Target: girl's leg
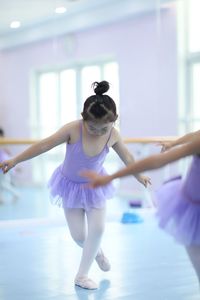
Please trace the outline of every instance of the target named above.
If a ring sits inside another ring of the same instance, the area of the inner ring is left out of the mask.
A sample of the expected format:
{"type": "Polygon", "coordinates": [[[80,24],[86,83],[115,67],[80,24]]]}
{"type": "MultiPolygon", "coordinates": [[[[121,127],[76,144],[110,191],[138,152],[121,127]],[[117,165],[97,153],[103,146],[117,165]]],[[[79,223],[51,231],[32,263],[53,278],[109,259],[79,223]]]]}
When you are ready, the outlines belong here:
{"type": "Polygon", "coordinates": [[[83,209],[75,208],[72,209],[70,208],[66,209],[64,209],[65,216],[67,221],[70,232],[71,235],[73,239],[79,246],[83,247],[83,245],[85,241],[87,235],[86,226],[85,212],[83,209]]]}
{"type": "MultiPolygon", "coordinates": [[[[85,240],[87,236],[87,229],[85,217],[85,211],[82,209],[66,209],[64,210],[66,219],[68,224],[71,235],[74,241],[81,247],[83,247],[85,240]]],[[[105,257],[103,252],[101,248],[100,248],[97,253],[96,260],[101,270],[105,271],[105,272],[110,270],[110,264],[107,258],[105,257]]]]}
{"type": "Polygon", "coordinates": [[[84,244],[82,256],[80,266],[78,272],[77,277],[83,277],[87,276],[92,263],[97,255],[98,252],[100,248],[101,239],[104,231],[105,226],[105,222],[106,210],[105,208],[101,209],[92,209],[88,212],[86,213],[87,215],[88,227],[88,234],[84,244]]]}
{"type": "Polygon", "coordinates": [[[200,282],[200,246],[196,245],[194,245],[186,247],[187,252],[189,256],[195,270],[197,274],[199,282],[200,282]]]}
{"type": "Polygon", "coordinates": [[[108,260],[104,257],[102,250],[98,247],[100,247],[101,237],[103,233],[105,225],[105,209],[93,209],[87,213],[88,231],[87,234],[86,226],[85,211],[82,209],[66,209],[64,210],[67,221],[71,235],[74,240],[79,246],[83,247],[83,252],[79,270],[75,279],[75,283],[81,287],[89,289],[94,289],[98,287],[94,282],[87,277],[88,272],[91,265],[95,257],[96,257],[97,262],[102,270],[107,271],[110,267],[108,260]]]}

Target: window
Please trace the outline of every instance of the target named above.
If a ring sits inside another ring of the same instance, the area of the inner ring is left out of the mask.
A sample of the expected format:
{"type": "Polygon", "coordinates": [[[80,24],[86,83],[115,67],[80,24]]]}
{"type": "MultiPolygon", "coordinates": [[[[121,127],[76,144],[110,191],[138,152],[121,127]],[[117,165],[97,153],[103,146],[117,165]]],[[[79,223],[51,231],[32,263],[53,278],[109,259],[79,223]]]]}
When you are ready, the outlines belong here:
{"type": "MultiPolygon", "coordinates": [[[[119,92],[118,69],[118,64],[113,61],[109,61],[86,65],[78,65],[53,71],[45,71],[36,73],[35,80],[36,94],[32,102],[31,112],[32,118],[32,134],[34,138],[43,138],[49,136],[65,124],[73,120],[80,118],[83,104],[87,97],[94,93],[93,92],[91,85],[94,81],[106,80],[111,83],[110,87],[109,94],[115,101],[119,111],[119,92]]],[[[41,183],[47,180],[54,169],[63,161],[64,158],[65,144],[57,148],[53,149],[43,156],[40,156],[33,161],[33,179],[35,183],[41,183]]]]}
{"type": "Polygon", "coordinates": [[[199,40],[200,32],[200,17],[199,19],[200,1],[198,0],[188,0],[179,2],[179,17],[181,13],[181,22],[179,22],[179,60],[181,63],[179,66],[181,71],[179,72],[180,76],[180,86],[179,93],[180,101],[179,110],[180,130],[180,134],[185,134],[186,132],[198,130],[200,129],[200,38],[199,40]]]}
{"type": "Polygon", "coordinates": [[[188,0],[186,2],[188,14],[188,29],[189,37],[188,35],[189,48],[189,52],[199,52],[200,50],[200,38],[199,40],[200,32],[200,20],[199,16],[200,8],[200,1],[198,0],[188,0]]]}
{"type": "Polygon", "coordinates": [[[190,104],[191,110],[191,119],[190,117],[191,129],[192,131],[199,130],[200,128],[200,60],[199,58],[199,62],[193,63],[192,62],[191,69],[191,75],[190,73],[191,79],[191,106],[190,104]]]}

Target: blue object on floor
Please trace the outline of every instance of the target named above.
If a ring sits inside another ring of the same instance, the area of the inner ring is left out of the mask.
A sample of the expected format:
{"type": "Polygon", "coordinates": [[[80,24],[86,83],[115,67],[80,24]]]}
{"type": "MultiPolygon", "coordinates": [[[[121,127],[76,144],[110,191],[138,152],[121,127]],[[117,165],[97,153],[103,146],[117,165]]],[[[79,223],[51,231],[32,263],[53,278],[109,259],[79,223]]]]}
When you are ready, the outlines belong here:
{"type": "Polygon", "coordinates": [[[143,221],[143,219],[137,214],[129,212],[125,212],[125,214],[124,212],[121,219],[121,223],[127,224],[128,223],[142,223],[143,221]]]}

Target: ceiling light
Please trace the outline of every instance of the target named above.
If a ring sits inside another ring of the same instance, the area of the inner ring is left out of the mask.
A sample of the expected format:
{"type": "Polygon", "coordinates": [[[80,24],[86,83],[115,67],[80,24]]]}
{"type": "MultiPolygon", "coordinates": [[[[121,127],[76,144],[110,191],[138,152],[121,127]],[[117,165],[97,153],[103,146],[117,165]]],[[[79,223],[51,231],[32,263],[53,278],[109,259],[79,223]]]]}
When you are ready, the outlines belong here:
{"type": "Polygon", "coordinates": [[[55,13],[60,14],[67,12],[66,11],[66,9],[63,5],[62,7],[58,7],[55,9],[55,13]]]}
{"type": "Polygon", "coordinates": [[[10,24],[10,28],[11,28],[15,29],[20,27],[21,25],[20,21],[12,21],[10,24]]]}

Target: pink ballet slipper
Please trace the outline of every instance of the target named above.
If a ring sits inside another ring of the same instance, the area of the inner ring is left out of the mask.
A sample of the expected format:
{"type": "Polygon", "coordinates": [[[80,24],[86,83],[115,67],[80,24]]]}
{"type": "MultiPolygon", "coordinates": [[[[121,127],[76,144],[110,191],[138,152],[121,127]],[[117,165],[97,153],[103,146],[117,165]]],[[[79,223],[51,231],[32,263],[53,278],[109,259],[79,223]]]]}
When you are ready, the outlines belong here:
{"type": "Polygon", "coordinates": [[[103,252],[101,252],[101,253],[97,255],[95,259],[96,259],[96,261],[99,267],[102,271],[107,272],[111,269],[111,266],[108,259],[104,256],[103,252]]]}
{"type": "Polygon", "coordinates": [[[92,280],[86,276],[79,276],[81,277],[76,277],[75,280],[75,285],[79,287],[84,289],[93,290],[98,289],[98,285],[92,280]]]}

